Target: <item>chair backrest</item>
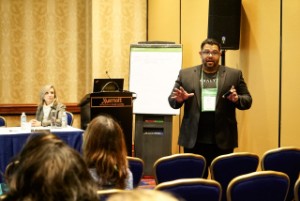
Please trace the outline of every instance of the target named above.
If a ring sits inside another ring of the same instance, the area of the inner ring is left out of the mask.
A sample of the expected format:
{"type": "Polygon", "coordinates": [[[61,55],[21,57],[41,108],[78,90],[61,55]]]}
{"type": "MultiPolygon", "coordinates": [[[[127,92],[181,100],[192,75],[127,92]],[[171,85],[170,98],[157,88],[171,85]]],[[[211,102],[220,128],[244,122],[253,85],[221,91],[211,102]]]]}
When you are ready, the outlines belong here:
{"type": "Polygon", "coordinates": [[[108,197],[114,194],[121,193],[125,191],[126,190],[118,189],[105,189],[103,190],[98,190],[97,193],[99,197],[99,201],[105,201],[109,198],[108,197]]]}
{"type": "Polygon", "coordinates": [[[155,161],[153,168],[154,170],[154,176],[157,184],[168,181],[171,181],[176,179],[191,178],[202,178],[203,176],[206,165],[206,161],[204,157],[200,155],[196,154],[188,153],[183,153],[179,154],[176,154],[162,157],[155,161]]]}
{"type": "Polygon", "coordinates": [[[7,126],[6,119],[2,116],[0,116],[0,127],[6,127],[7,126]]]}
{"type": "Polygon", "coordinates": [[[289,186],[289,177],[285,173],[274,171],[259,171],[238,176],[231,181],[228,186],[227,191],[227,200],[230,201],[285,201],[288,192],[289,186]]]}
{"type": "Polygon", "coordinates": [[[295,201],[300,201],[300,178],[299,176],[295,183],[294,188],[294,197],[295,201]]]}
{"type": "Polygon", "coordinates": [[[70,126],[74,125],[73,124],[74,119],[74,115],[70,112],[66,111],[67,117],[67,124],[70,126]]]}
{"type": "Polygon", "coordinates": [[[201,200],[214,201],[220,201],[221,199],[221,194],[222,190],[221,186],[217,181],[201,178],[193,178],[191,179],[179,179],[158,184],[155,188],[155,190],[159,190],[168,192],[172,194],[176,197],[184,199],[186,201],[197,201],[201,200]]]}
{"type": "Polygon", "coordinates": [[[127,156],[128,164],[129,164],[129,168],[131,171],[133,175],[133,186],[134,188],[138,187],[139,184],[143,175],[144,169],[144,162],[141,158],[135,157],[133,157],[127,156]]]}
{"type": "MultiPolygon", "coordinates": [[[[262,170],[270,170],[279,171],[285,173],[289,176],[291,186],[294,186],[296,181],[298,178],[300,170],[300,148],[292,147],[282,147],[280,148],[272,149],[268,151],[263,154],[261,162],[262,170]]],[[[294,189],[290,188],[288,193],[287,200],[293,200],[294,194],[294,189]]]]}
{"type": "Polygon", "coordinates": [[[258,155],[246,152],[237,152],[235,153],[227,154],[216,157],[212,162],[210,167],[211,177],[214,180],[218,181],[221,185],[223,190],[222,195],[222,201],[226,201],[227,200],[226,195],[226,190],[228,185],[231,180],[237,176],[256,171],[259,163],[259,157],[258,155]]]}

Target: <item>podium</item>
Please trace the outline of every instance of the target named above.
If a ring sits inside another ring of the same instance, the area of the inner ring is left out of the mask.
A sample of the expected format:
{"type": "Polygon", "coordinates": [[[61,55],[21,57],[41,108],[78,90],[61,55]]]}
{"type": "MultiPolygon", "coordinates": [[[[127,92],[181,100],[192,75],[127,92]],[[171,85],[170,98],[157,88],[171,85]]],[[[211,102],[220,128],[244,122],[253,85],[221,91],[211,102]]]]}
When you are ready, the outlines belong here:
{"type": "Polygon", "coordinates": [[[132,154],[132,129],[133,109],[132,105],[133,105],[133,92],[116,92],[106,91],[104,92],[96,92],[88,94],[82,99],[79,105],[80,106],[81,120],[81,127],[84,131],[86,129],[90,121],[95,117],[101,114],[106,114],[110,115],[116,119],[122,127],[124,134],[128,155],[131,156],[132,154]]]}

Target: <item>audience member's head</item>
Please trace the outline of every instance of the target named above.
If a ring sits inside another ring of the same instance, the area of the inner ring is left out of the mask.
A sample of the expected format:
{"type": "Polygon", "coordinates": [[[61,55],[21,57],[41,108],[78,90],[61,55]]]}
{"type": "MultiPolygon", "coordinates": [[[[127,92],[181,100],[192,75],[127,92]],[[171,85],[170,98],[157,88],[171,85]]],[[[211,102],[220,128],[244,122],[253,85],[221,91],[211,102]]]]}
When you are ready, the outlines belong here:
{"type": "Polygon", "coordinates": [[[98,200],[96,191],[97,189],[95,184],[81,155],[53,134],[32,134],[31,136],[14,162],[15,163],[13,168],[7,171],[9,175],[7,174],[9,191],[6,195],[5,200],[22,200],[35,201],[40,200],[49,201],[60,200],[64,201],[68,200],[77,201],[83,200],[87,201],[98,200]]]}
{"type": "Polygon", "coordinates": [[[179,199],[168,193],[163,191],[153,190],[149,190],[143,189],[145,190],[138,190],[126,191],[119,193],[114,194],[109,197],[108,197],[107,201],[179,201],[179,199]]]}
{"type": "Polygon", "coordinates": [[[105,115],[101,115],[94,118],[89,124],[84,136],[83,154],[86,162],[89,168],[94,168],[96,172],[99,179],[96,179],[100,188],[116,188],[125,189],[126,183],[126,179],[130,173],[128,172],[127,151],[124,136],[122,129],[118,123],[112,117],[105,115]]]}

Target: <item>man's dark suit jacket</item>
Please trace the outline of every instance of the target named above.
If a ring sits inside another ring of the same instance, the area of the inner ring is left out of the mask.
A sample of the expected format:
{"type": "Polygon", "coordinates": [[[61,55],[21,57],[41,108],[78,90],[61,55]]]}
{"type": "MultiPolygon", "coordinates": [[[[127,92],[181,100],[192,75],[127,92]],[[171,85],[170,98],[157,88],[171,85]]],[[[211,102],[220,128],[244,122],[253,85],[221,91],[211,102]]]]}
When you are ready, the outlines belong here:
{"type": "MultiPolygon", "coordinates": [[[[215,122],[215,137],[217,146],[222,149],[231,149],[238,146],[238,136],[236,116],[236,108],[243,110],[250,109],[252,102],[252,98],[245,82],[241,71],[236,69],[231,68],[224,66],[219,66],[218,83],[218,90],[216,99],[215,122]],[[233,84],[238,94],[239,99],[237,103],[234,103],[221,96],[230,89],[233,84]]],[[[188,93],[194,93],[194,96],[179,104],[175,99],[171,99],[172,93],[169,97],[169,103],[172,108],[177,109],[184,105],[184,115],[182,121],[178,142],[179,145],[188,148],[194,148],[197,138],[198,129],[201,107],[201,86],[200,79],[202,71],[202,65],[197,66],[180,70],[178,77],[173,88],[179,88],[180,84],[188,93]]]]}

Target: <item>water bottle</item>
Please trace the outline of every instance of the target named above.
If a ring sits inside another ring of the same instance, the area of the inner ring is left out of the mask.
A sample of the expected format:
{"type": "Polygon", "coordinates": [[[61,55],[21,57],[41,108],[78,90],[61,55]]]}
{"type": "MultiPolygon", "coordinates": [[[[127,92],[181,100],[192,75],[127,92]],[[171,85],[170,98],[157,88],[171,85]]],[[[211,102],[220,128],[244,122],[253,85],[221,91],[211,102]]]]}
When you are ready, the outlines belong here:
{"type": "Polygon", "coordinates": [[[22,112],[20,120],[20,125],[22,130],[24,130],[26,126],[25,123],[26,125],[27,120],[25,112],[22,112]]]}
{"type": "Polygon", "coordinates": [[[64,111],[62,115],[62,127],[67,127],[67,115],[65,111],[64,111]]]}

